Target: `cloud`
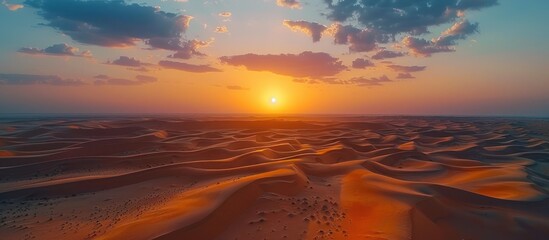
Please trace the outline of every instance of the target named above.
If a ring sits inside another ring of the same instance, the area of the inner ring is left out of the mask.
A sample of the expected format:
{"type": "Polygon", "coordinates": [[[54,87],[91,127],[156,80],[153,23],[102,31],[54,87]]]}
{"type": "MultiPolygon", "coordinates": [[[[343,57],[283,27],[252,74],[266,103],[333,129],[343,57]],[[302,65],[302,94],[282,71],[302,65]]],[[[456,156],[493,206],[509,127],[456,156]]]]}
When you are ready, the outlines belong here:
{"type": "Polygon", "coordinates": [[[104,74],[100,74],[95,76],[94,77],[94,78],[99,79],[109,79],[109,76],[104,74]]]}
{"type": "Polygon", "coordinates": [[[411,79],[415,78],[414,76],[409,73],[399,73],[396,78],[399,79],[411,79]]]}
{"type": "Polygon", "coordinates": [[[406,47],[410,49],[410,51],[413,55],[420,56],[428,57],[435,53],[446,52],[455,52],[455,45],[457,45],[457,40],[462,40],[467,38],[468,36],[478,32],[478,23],[471,23],[467,20],[463,20],[458,22],[457,22],[448,29],[442,33],[439,37],[435,39],[429,40],[408,36],[402,40],[402,44],[406,47]]]}
{"type": "Polygon", "coordinates": [[[333,35],[335,44],[349,45],[349,52],[366,52],[371,51],[377,48],[377,43],[384,43],[388,42],[389,38],[388,37],[370,29],[359,29],[350,25],[332,24],[330,28],[326,30],[329,34],[333,35]]]}
{"type": "Polygon", "coordinates": [[[326,76],[331,76],[337,74],[342,71],[347,69],[338,58],[332,57],[328,53],[307,51],[299,54],[286,54],[272,55],[274,54],[261,55],[249,53],[250,54],[231,56],[224,56],[220,58],[221,62],[234,66],[243,66],[252,71],[268,71],[277,74],[295,77],[299,78],[304,77],[318,78],[326,76]]]}
{"type": "Polygon", "coordinates": [[[485,7],[493,6],[498,4],[498,1],[496,0],[460,0],[456,5],[457,8],[461,10],[471,9],[472,10],[478,10],[485,7]]]}
{"type": "Polygon", "coordinates": [[[435,53],[446,52],[451,52],[455,51],[452,47],[448,46],[438,46],[436,45],[431,41],[414,37],[408,36],[407,36],[402,40],[402,44],[409,49],[412,54],[418,56],[430,56],[435,53]]]}
{"type": "Polygon", "coordinates": [[[11,4],[9,3],[5,0],[1,2],[8,10],[12,11],[16,11],[22,8],[24,8],[24,5],[18,4],[11,4]]]}
{"type": "Polygon", "coordinates": [[[327,28],[326,26],[314,22],[310,22],[301,20],[302,21],[297,21],[284,20],[283,25],[288,27],[294,31],[300,31],[312,37],[313,42],[318,42],[321,38],[322,34],[327,28]]]}
{"type": "Polygon", "coordinates": [[[249,88],[241,87],[243,86],[234,85],[225,86],[228,88],[226,89],[233,90],[249,90],[249,88]]]}
{"type": "Polygon", "coordinates": [[[444,46],[452,46],[457,44],[456,41],[466,39],[468,36],[478,32],[478,23],[471,23],[467,20],[463,20],[454,24],[454,25],[444,32],[442,34],[440,37],[433,41],[435,45],[444,46]]]}
{"type": "Polygon", "coordinates": [[[198,73],[213,72],[221,72],[221,70],[210,66],[211,65],[196,65],[178,62],[170,61],[160,61],[159,64],[162,67],[169,69],[173,69],[183,71],[198,73]]]}
{"type": "Polygon", "coordinates": [[[349,52],[367,52],[376,49],[378,43],[387,43],[390,39],[389,37],[374,30],[368,29],[360,29],[350,25],[344,25],[337,23],[327,27],[321,24],[314,22],[302,21],[304,20],[296,21],[284,20],[283,24],[294,31],[300,31],[312,37],[313,42],[318,42],[324,33],[334,37],[334,44],[343,45],[349,45],[349,52]]]}
{"type": "Polygon", "coordinates": [[[403,33],[407,33],[415,35],[428,32],[429,27],[452,22],[459,17],[462,12],[469,10],[478,10],[487,7],[493,6],[497,4],[498,0],[442,0],[438,1],[426,0],[404,1],[365,1],[349,0],[339,1],[325,0],[328,6],[329,11],[327,15],[329,19],[340,22],[344,22],[351,19],[356,19],[363,26],[386,34],[393,35],[403,33]]]}
{"type": "Polygon", "coordinates": [[[365,87],[380,86],[386,83],[393,82],[386,76],[384,75],[380,77],[370,77],[372,78],[364,77],[358,77],[352,78],[348,80],[342,80],[334,77],[314,78],[298,78],[292,80],[297,83],[316,84],[323,83],[327,84],[340,85],[352,85],[356,86],[365,87]]]}
{"type": "Polygon", "coordinates": [[[302,83],[309,83],[309,80],[311,79],[303,78],[296,78],[292,80],[293,82],[302,83]]]}
{"type": "Polygon", "coordinates": [[[78,52],[81,51],[77,48],[64,43],[60,43],[62,44],[55,44],[51,46],[44,49],[34,48],[30,47],[19,48],[18,52],[27,54],[38,55],[63,56],[86,57],[92,57],[92,56],[91,52],[87,50],[86,51],[78,52]]]}
{"type": "Polygon", "coordinates": [[[128,86],[133,86],[145,84],[152,83],[157,81],[157,78],[149,76],[141,75],[137,75],[134,80],[127,79],[121,78],[112,78],[106,75],[101,74],[94,77],[94,78],[98,79],[94,81],[94,84],[99,86],[102,85],[107,85],[128,86]]]}
{"type": "Polygon", "coordinates": [[[361,69],[365,69],[365,68],[374,66],[374,63],[366,59],[360,58],[356,58],[352,63],[352,67],[354,68],[361,69]]]}
{"type": "Polygon", "coordinates": [[[107,64],[123,66],[132,67],[141,67],[149,64],[144,63],[132,57],[122,56],[119,57],[119,58],[112,61],[108,61],[107,64]]]}
{"type": "Polygon", "coordinates": [[[353,84],[359,86],[365,86],[369,87],[376,86],[380,86],[383,84],[390,82],[393,82],[386,76],[384,75],[380,77],[366,78],[368,77],[360,77],[352,78],[346,82],[348,83],[346,84],[353,84]]]}
{"type": "Polygon", "coordinates": [[[226,17],[227,18],[232,16],[232,13],[227,11],[223,11],[225,12],[220,12],[218,15],[222,17],[226,17]]]}
{"type": "Polygon", "coordinates": [[[171,58],[185,59],[189,59],[193,57],[194,56],[206,56],[205,54],[197,50],[200,48],[203,48],[209,46],[213,40],[209,41],[204,41],[193,39],[194,40],[189,40],[182,43],[179,47],[175,53],[169,56],[171,58]]]}
{"type": "Polygon", "coordinates": [[[429,56],[434,53],[456,51],[453,47],[457,40],[465,39],[469,35],[477,31],[477,25],[462,21],[465,12],[490,7],[498,4],[498,0],[442,0],[438,1],[428,0],[385,1],[333,0],[323,0],[328,6],[328,11],[325,15],[330,20],[338,22],[332,26],[330,31],[335,38],[334,43],[348,45],[351,52],[368,52],[376,49],[379,44],[401,41],[404,45],[409,47],[412,54],[418,56],[429,56]],[[447,32],[438,39],[429,41],[416,37],[429,32],[429,28],[455,22],[456,32],[447,32]],[[344,26],[338,23],[348,23],[344,26]]]}
{"type": "Polygon", "coordinates": [[[424,71],[426,68],[426,66],[411,66],[393,65],[389,65],[388,67],[394,71],[399,72],[404,72],[406,73],[424,71]]]}
{"type": "MultiPolygon", "coordinates": [[[[86,82],[78,79],[73,79],[63,78],[59,76],[55,75],[44,75],[22,74],[6,74],[0,73],[0,85],[4,84],[9,85],[41,85],[64,86],[80,86],[90,84],[86,82]]],[[[110,85],[129,86],[138,85],[156,82],[157,78],[151,76],[139,75],[135,76],[135,79],[133,80],[122,78],[112,78],[107,75],[101,74],[93,77],[95,79],[92,84],[99,85],[110,85]]]]}
{"type": "Polygon", "coordinates": [[[59,76],[55,75],[44,75],[22,74],[8,74],[0,73],[0,84],[13,85],[42,85],[65,86],[75,86],[86,85],[83,81],[75,79],[65,79],[59,76]]]}
{"type": "Polygon", "coordinates": [[[276,2],[278,6],[291,8],[293,9],[297,9],[301,8],[301,3],[299,1],[295,0],[277,0],[276,2]]]}
{"type": "Polygon", "coordinates": [[[127,4],[124,0],[110,1],[58,0],[27,0],[25,4],[39,10],[38,14],[48,21],[46,25],[56,29],[70,37],[74,40],[83,43],[111,47],[134,46],[138,40],[144,40],[153,47],[162,48],[161,42],[178,42],[182,35],[186,30],[192,17],[165,12],[152,7],[135,4],[127,4]]]}
{"type": "Polygon", "coordinates": [[[372,59],[379,60],[398,57],[405,56],[405,54],[401,52],[396,52],[388,50],[383,49],[375,53],[372,57],[372,59]]]}
{"type": "Polygon", "coordinates": [[[228,32],[228,28],[225,26],[218,26],[220,27],[216,27],[214,31],[217,33],[226,33],[228,32]]]}

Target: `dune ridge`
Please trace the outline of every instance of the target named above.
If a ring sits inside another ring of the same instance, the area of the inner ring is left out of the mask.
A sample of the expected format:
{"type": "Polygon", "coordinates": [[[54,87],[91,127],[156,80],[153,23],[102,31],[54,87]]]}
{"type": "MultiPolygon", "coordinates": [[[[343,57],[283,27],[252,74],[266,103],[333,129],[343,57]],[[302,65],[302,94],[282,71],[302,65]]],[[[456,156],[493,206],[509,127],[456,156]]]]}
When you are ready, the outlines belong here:
{"type": "Polygon", "coordinates": [[[0,233],[4,239],[545,239],[549,236],[549,121],[541,119],[402,117],[250,118],[224,117],[210,118],[159,117],[151,118],[0,119],[0,233]]]}

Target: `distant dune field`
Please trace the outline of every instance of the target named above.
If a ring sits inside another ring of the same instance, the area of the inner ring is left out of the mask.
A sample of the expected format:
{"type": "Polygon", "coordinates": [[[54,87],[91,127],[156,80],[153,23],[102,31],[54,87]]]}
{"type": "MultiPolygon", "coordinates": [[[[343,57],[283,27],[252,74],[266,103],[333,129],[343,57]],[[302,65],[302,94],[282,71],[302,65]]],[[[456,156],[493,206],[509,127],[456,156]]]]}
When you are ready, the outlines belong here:
{"type": "Polygon", "coordinates": [[[5,119],[0,121],[0,239],[298,239],[549,239],[549,120],[536,119],[402,117],[266,118],[209,118],[160,117],[156,118],[83,118],[5,119]]]}

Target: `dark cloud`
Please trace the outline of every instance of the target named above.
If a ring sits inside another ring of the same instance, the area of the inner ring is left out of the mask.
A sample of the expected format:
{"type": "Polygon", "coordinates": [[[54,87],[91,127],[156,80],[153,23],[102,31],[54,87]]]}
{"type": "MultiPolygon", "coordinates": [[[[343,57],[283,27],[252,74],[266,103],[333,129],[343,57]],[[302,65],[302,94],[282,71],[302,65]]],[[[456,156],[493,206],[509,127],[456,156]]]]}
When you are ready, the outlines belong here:
{"type": "Polygon", "coordinates": [[[465,39],[471,34],[477,31],[478,24],[472,24],[462,20],[465,12],[497,5],[498,0],[402,0],[398,1],[390,0],[324,0],[328,7],[327,19],[339,22],[329,28],[335,39],[334,44],[348,44],[351,52],[367,52],[377,49],[378,45],[397,41],[397,37],[403,36],[402,44],[410,48],[413,55],[428,56],[434,53],[455,51],[452,45],[456,45],[456,41],[465,39]],[[446,32],[438,39],[429,41],[417,37],[417,35],[428,33],[431,27],[455,22],[456,32],[446,32]],[[338,23],[346,23],[348,25],[342,25],[338,23]],[[356,21],[355,27],[351,24],[356,21]]]}
{"type": "Polygon", "coordinates": [[[212,42],[210,41],[202,41],[194,39],[193,40],[189,40],[184,42],[176,49],[174,49],[178,51],[168,57],[172,58],[185,59],[189,59],[193,57],[194,56],[207,56],[199,51],[197,49],[202,48],[207,46],[212,42]]]}
{"type": "Polygon", "coordinates": [[[188,27],[191,17],[164,12],[154,7],[126,3],[122,0],[106,1],[60,0],[27,0],[26,4],[39,10],[38,14],[48,21],[47,25],[54,28],[67,35],[76,41],[83,43],[110,47],[131,46],[140,40],[146,40],[152,47],[163,48],[159,42],[178,42],[182,35],[188,27]]]}
{"type": "Polygon", "coordinates": [[[299,1],[295,0],[276,0],[277,5],[283,7],[296,8],[294,9],[301,8],[301,3],[299,1]]]}
{"type": "Polygon", "coordinates": [[[92,56],[91,52],[87,50],[82,52],[77,48],[64,43],[60,43],[62,44],[55,44],[51,46],[44,49],[24,47],[19,49],[18,52],[27,54],[38,55],[62,56],[88,57],[92,56]]]}
{"type": "Polygon", "coordinates": [[[313,42],[318,42],[321,38],[322,34],[327,28],[326,26],[314,22],[310,22],[301,20],[302,21],[295,21],[285,20],[284,19],[283,24],[288,27],[294,31],[300,31],[312,37],[313,42]]]}
{"type": "Polygon", "coordinates": [[[346,84],[351,84],[359,86],[365,86],[369,87],[376,86],[380,86],[385,83],[392,82],[387,76],[384,75],[380,77],[366,78],[368,77],[360,77],[352,78],[346,82],[348,83],[346,84]]]}
{"type": "Polygon", "coordinates": [[[75,86],[86,85],[83,81],[75,79],[65,79],[59,76],[55,75],[44,75],[22,74],[8,74],[0,73],[0,84],[15,85],[43,85],[66,86],[75,86]]]}
{"type": "Polygon", "coordinates": [[[161,67],[169,69],[174,69],[182,71],[192,72],[196,73],[215,72],[221,72],[221,70],[210,66],[211,65],[196,65],[185,63],[170,61],[160,61],[159,64],[161,67]]]}
{"type": "Polygon", "coordinates": [[[107,64],[123,66],[132,67],[140,67],[148,64],[146,64],[132,57],[122,56],[119,57],[119,58],[112,61],[107,62],[107,64]]]}
{"type": "Polygon", "coordinates": [[[415,78],[412,74],[408,73],[399,73],[396,78],[399,79],[411,79],[415,78]]]}
{"type": "Polygon", "coordinates": [[[135,58],[126,56],[120,56],[119,58],[112,61],[107,61],[106,64],[113,65],[128,67],[127,69],[135,71],[144,72],[148,72],[150,67],[154,65],[149,63],[143,62],[135,58]]]}
{"type": "Polygon", "coordinates": [[[354,68],[361,69],[365,69],[365,68],[374,66],[374,63],[369,60],[361,58],[356,58],[352,63],[352,67],[354,68]]]}
{"type": "Polygon", "coordinates": [[[377,32],[377,31],[369,29],[359,29],[350,25],[333,24],[328,30],[334,37],[334,43],[336,44],[349,45],[349,51],[354,52],[366,52],[371,51],[377,48],[377,43],[387,43],[390,39],[386,36],[377,32]]]}
{"type": "Polygon", "coordinates": [[[360,29],[351,25],[333,24],[329,27],[323,25],[315,22],[301,21],[296,21],[284,20],[283,24],[291,29],[295,31],[300,31],[312,37],[313,42],[318,42],[323,34],[328,34],[334,36],[334,44],[345,45],[349,45],[349,52],[367,52],[376,49],[379,43],[387,43],[390,39],[387,35],[381,34],[377,31],[369,29],[360,29]]]}
{"type": "Polygon", "coordinates": [[[241,87],[243,86],[234,85],[225,86],[228,88],[226,89],[233,90],[249,90],[249,88],[241,87]]]}
{"type": "Polygon", "coordinates": [[[306,51],[299,54],[282,54],[276,55],[270,54],[266,55],[250,54],[231,56],[225,56],[220,58],[221,62],[234,66],[243,66],[252,71],[268,71],[277,74],[300,78],[305,77],[317,78],[334,75],[342,71],[347,69],[338,58],[333,57],[326,53],[320,52],[315,53],[315,52],[306,51]]]}
{"type": "Polygon", "coordinates": [[[402,40],[402,44],[408,48],[413,55],[420,56],[430,56],[435,53],[446,52],[451,52],[455,51],[452,47],[448,46],[438,46],[436,45],[431,41],[414,37],[408,36],[407,36],[402,40]]]}
{"type": "Polygon", "coordinates": [[[397,52],[383,49],[375,53],[372,57],[372,59],[379,60],[391,58],[396,58],[398,57],[405,56],[405,54],[401,52],[397,52]]]}
{"type": "Polygon", "coordinates": [[[109,85],[128,86],[132,86],[139,85],[156,82],[157,78],[149,76],[140,75],[136,75],[135,80],[126,79],[122,78],[112,78],[106,75],[98,75],[94,77],[94,78],[98,79],[93,83],[96,85],[109,85]]]}
{"type": "Polygon", "coordinates": [[[411,66],[393,65],[389,65],[388,67],[393,70],[397,72],[406,72],[404,73],[417,72],[422,71],[426,69],[426,66],[411,66]]]}
{"type": "Polygon", "coordinates": [[[429,27],[452,22],[461,15],[463,11],[479,9],[492,6],[497,4],[497,0],[412,0],[397,1],[385,0],[366,1],[362,0],[343,0],[339,1],[325,0],[328,5],[329,12],[328,15],[329,19],[340,22],[344,22],[351,19],[356,19],[363,26],[369,29],[376,30],[385,34],[395,35],[401,33],[420,34],[428,32],[429,27]]]}

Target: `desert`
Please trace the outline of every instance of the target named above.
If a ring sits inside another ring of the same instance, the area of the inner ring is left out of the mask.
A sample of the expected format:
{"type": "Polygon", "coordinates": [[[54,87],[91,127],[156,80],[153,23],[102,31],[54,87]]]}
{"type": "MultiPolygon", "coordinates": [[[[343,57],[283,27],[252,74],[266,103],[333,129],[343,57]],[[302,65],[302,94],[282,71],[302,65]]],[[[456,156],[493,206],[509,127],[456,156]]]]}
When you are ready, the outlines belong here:
{"type": "Polygon", "coordinates": [[[0,230],[3,239],[545,239],[549,234],[548,166],[549,156],[549,121],[540,119],[414,117],[171,117],[2,119],[0,126],[0,230]]]}

